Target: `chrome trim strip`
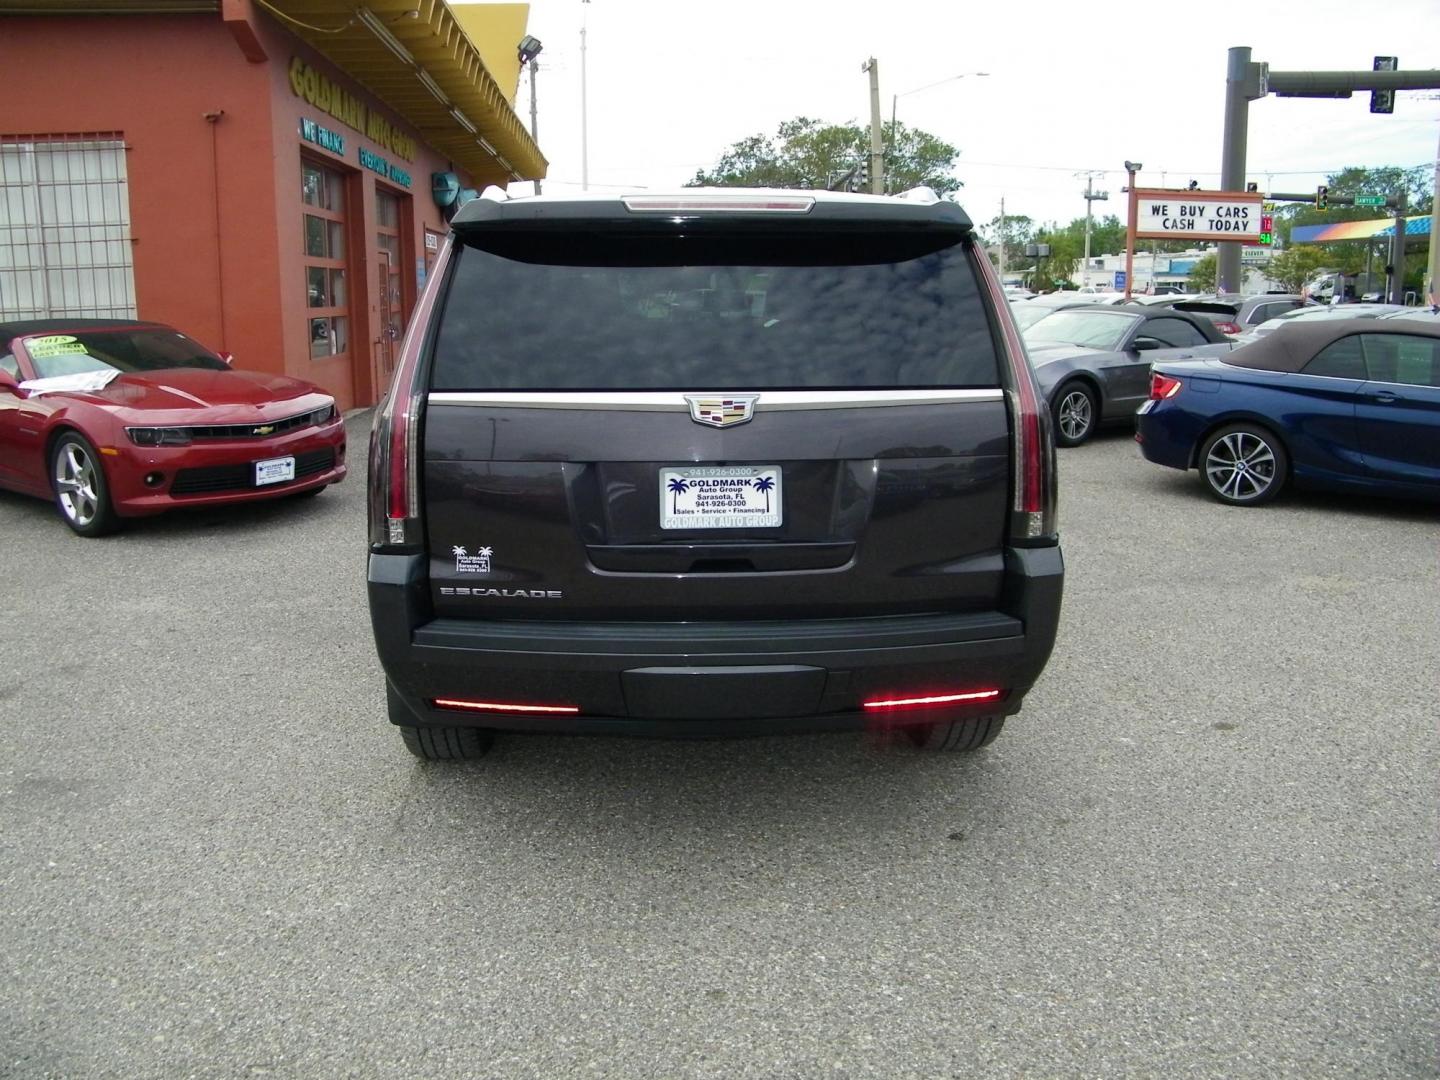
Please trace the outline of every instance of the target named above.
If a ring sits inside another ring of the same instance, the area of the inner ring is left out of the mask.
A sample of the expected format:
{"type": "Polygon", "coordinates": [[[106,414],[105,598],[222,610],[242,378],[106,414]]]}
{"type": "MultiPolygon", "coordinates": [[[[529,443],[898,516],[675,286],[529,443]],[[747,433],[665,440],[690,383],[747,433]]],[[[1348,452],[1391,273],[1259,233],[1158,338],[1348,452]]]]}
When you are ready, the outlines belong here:
{"type": "MultiPolygon", "coordinates": [[[[430,392],[428,398],[429,404],[546,409],[597,409],[635,411],[690,411],[688,397],[724,397],[738,392],[635,391],[631,392],[430,392]]],[[[943,389],[848,391],[754,391],[756,413],[779,410],[811,410],[841,408],[920,405],[1004,400],[1003,390],[997,389],[943,389]]]]}

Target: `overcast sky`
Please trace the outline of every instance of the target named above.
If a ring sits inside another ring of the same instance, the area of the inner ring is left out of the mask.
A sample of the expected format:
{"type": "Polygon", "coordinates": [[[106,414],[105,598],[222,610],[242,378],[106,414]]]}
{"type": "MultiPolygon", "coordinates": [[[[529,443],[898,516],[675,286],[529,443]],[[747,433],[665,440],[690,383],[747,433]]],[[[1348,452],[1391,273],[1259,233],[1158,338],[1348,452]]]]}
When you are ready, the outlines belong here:
{"type": "MultiPolygon", "coordinates": [[[[901,121],[927,130],[958,147],[959,199],[978,223],[994,218],[1004,197],[1007,211],[1063,223],[1084,213],[1082,169],[1106,170],[1095,185],[1112,193],[1095,211],[1123,214],[1124,159],[1142,162],[1141,184],[1218,187],[1227,48],[1246,44],[1275,70],[1368,70],[1376,54],[1398,54],[1401,68],[1440,68],[1440,3],[1435,0],[1308,0],[1279,4],[1211,0],[1205,3],[987,2],[739,0],[532,0],[529,31],[544,43],[538,87],[540,146],[551,163],[547,194],[581,190],[581,29],[588,26],[588,166],[591,191],[676,187],[715,162],[729,144],[802,114],[834,123],[868,119],[868,80],[860,65],[872,54],[879,62],[882,113],[888,118],[895,93],[901,121]]],[[[1352,164],[1434,165],[1440,132],[1440,92],[1399,94],[1393,116],[1371,115],[1366,92],[1345,100],[1264,99],[1250,105],[1248,176],[1273,190],[1312,190],[1325,173],[1352,164]]],[[[523,76],[517,107],[528,118],[528,81],[523,76]]]]}

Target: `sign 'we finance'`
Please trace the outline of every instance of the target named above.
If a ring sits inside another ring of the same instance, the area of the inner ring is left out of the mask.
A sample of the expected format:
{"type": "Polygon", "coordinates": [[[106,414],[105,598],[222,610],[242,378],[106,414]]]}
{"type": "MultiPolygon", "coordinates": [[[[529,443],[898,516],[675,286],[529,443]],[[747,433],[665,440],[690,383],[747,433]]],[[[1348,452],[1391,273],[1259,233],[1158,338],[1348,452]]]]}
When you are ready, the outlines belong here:
{"type": "Polygon", "coordinates": [[[1206,240],[1258,241],[1262,230],[1262,197],[1258,194],[1238,192],[1207,192],[1183,190],[1137,189],[1134,193],[1136,213],[1136,236],[1143,238],[1206,240]]]}

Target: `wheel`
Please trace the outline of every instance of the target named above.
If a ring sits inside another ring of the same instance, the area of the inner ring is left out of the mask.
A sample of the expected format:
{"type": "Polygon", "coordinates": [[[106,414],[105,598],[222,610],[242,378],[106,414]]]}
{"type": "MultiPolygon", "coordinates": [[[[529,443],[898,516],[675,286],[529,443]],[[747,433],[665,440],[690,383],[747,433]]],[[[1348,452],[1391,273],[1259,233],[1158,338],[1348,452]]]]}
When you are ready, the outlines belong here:
{"type": "Polygon", "coordinates": [[[477,759],[486,755],[494,744],[494,734],[477,728],[459,727],[427,726],[423,727],[401,726],[399,729],[406,748],[418,758],[430,761],[448,761],[477,759]]]}
{"type": "Polygon", "coordinates": [[[1090,438],[1097,423],[1099,412],[1096,396],[1083,382],[1071,381],[1061,386],[1054,396],[1053,410],[1056,444],[1062,447],[1072,447],[1079,446],[1090,438]]]}
{"type": "Polygon", "coordinates": [[[1261,505],[1274,499],[1284,487],[1288,474],[1288,457],[1283,445],[1273,433],[1257,425],[1243,423],[1228,426],[1216,431],[1203,444],[1199,456],[1200,476],[1211,496],[1226,504],[1248,506],[1261,505]]]}
{"type": "Polygon", "coordinates": [[[418,758],[431,761],[449,761],[478,759],[489,752],[494,742],[494,733],[480,728],[449,726],[417,726],[412,721],[419,719],[406,703],[403,697],[387,679],[386,684],[386,700],[389,719],[398,727],[406,748],[418,758]]]}
{"type": "Polygon", "coordinates": [[[56,507],[62,518],[76,534],[86,537],[98,537],[114,531],[122,524],[109,498],[108,487],[98,453],[85,437],[74,431],[66,431],[55,443],[51,457],[51,475],[56,507]]]}
{"type": "Polygon", "coordinates": [[[1005,717],[1001,716],[983,716],[948,722],[919,725],[906,729],[914,745],[926,750],[966,752],[977,750],[991,743],[1002,731],[1005,717]]]}

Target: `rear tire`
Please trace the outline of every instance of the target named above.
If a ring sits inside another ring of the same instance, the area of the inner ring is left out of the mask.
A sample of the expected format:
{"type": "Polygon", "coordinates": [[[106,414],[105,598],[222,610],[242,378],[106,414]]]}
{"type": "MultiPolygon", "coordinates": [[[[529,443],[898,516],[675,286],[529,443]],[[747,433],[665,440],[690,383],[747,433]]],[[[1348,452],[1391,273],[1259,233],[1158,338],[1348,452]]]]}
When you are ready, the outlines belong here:
{"type": "Polygon", "coordinates": [[[1088,441],[1097,426],[1099,418],[1099,407],[1096,394],[1086,385],[1076,379],[1064,384],[1055,392],[1052,409],[1055,440],[1059,447],[1076,447],[1088,441]]]}
{"type": "Polygon", "coordinates": [[[948,722],[920,725],[906,729],[911,741],[922,750],[936,751],[970,752],[988,745],[996,739],[1003,728],[1005,718],[1001,716],[983,716],[948,722]]]}
{"type": "Polygon", "coordinates": [[[401,726],[399,730],[406,748],[416,757],[428,761],[445,761],[474,760],[485,756],[491,749],[494,743],[494,734],[477,728],[433,726],[419,727],[401,726]]]}
{"type": "Polygon", "coordinates": [[[1254,424],[1238,423],[1219,429],[1206,439],[1199,452],[1198,463],[1201,479],[1210,495],[1221,502],[1235,506],[1257,506],[1270,502],[1280,494],[1288,477],[1288,455],[1280,439],[1267,429],[1254,424]]]}

